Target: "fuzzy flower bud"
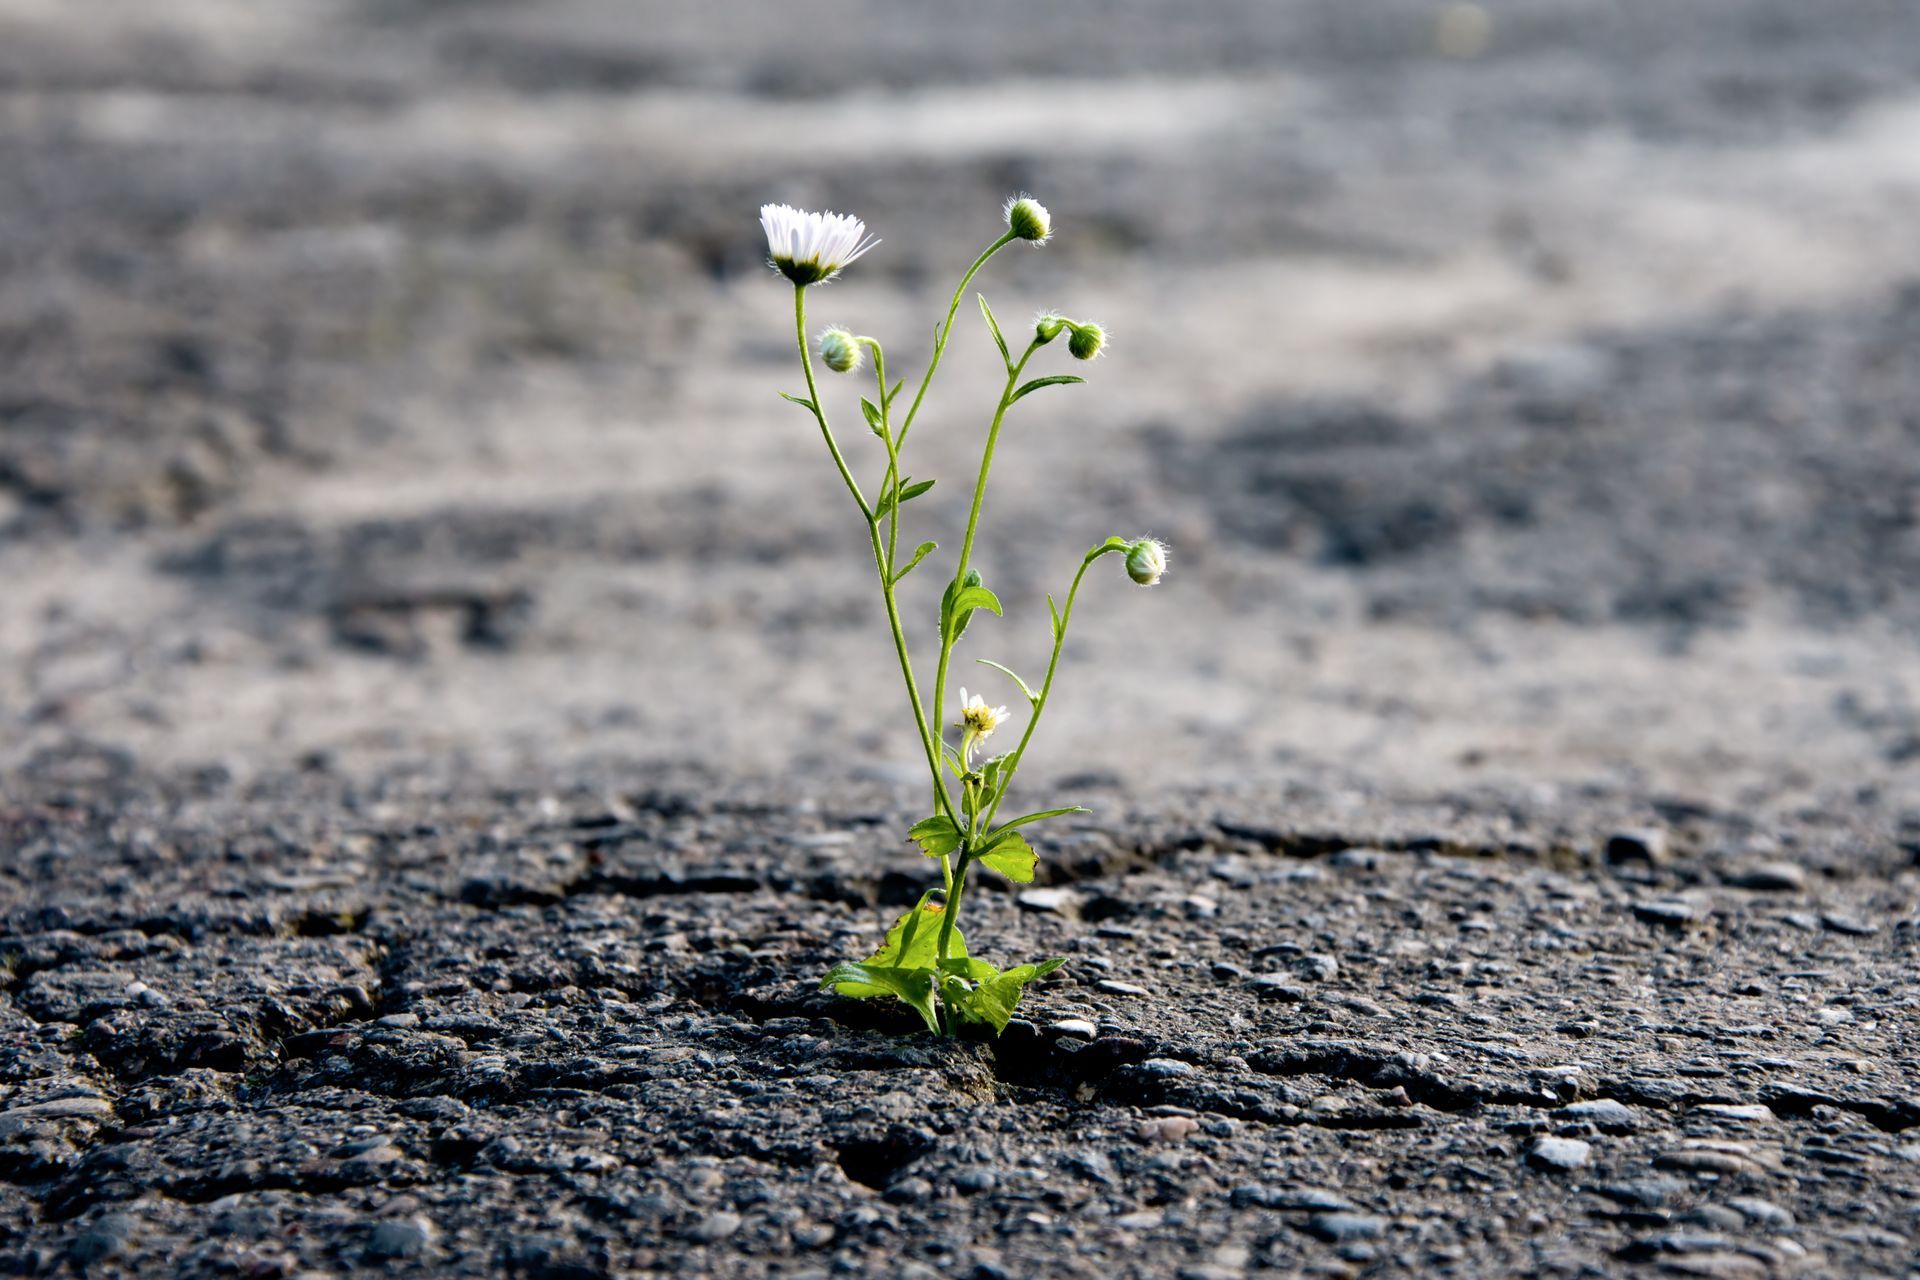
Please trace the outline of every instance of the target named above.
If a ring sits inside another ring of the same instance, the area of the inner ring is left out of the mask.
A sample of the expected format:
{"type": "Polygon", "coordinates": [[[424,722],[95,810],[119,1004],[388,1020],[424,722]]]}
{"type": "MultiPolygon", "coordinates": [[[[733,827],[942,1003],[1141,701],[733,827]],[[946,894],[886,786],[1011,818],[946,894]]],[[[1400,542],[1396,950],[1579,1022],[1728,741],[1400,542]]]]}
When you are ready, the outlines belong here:
{"type": "Polygon", "coordinates": [[[838,373],[849,373],[858,369],[862,361],[861,345],[854,335],[841,327],[830,327],[820,334],[818,344],[821,356],[828,368],[838,373]]]}
{"type": "Polygon", "coordinates": [[[1129,546],[1126,556],[1126,569],[1130,578],[1139,585],[1150,586],[1157,584],[1166,571],[1168,548],[1162,543],[1152,538],[1140,538],[1129,546]]]}
{"type": "Polygon", "coordinates": [[[1043,244],[1050,238],[1052,231],[1051,218],[1047,209],[1031,196],[1023,193],[1019,196],[1009,199],[1003,211],[1010,231],[1018,238],[1037,245],[1043,244]]]}
{"type": "Polygon", "coordinates": [[[1076,358],[1082,360],[1091,360],[1100,355],[1106,344],[1106,334],[1098,324],[1091,322],[1070,323],[1071,333],[1069,344],[1070,353],[1076,358]]]}
{"type": "Polygon", "coordinates": [[[1045,312],[1037,316],[1035,322],[1036,340],[1043,345],[1052,342],[1068,324],[1066,318],[1051,312],[1045,312]]]}

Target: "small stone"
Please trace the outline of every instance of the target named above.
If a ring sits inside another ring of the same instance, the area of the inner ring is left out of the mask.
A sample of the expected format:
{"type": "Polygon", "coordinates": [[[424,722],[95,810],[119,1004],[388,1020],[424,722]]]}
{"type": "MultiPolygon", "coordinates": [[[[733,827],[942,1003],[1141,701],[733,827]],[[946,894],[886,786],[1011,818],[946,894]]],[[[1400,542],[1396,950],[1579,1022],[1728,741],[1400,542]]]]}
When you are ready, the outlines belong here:
{"type": "Polygon", "coordinates": [[[1076,898],[1072,891],[1064,888],[1039,888],[1026,890],[1019,894],[1016,901],[1021,908],[1029,911],[1047,913],[1063,913],[1070,908],[1076,898]]]}
{"type": "Polygon", "coordinates": [[[1665,1177],[1648,1177],[1624,1182],[1601,1185],[1595,1188],[1598,1193],[1619,1203],[1642,1208],[1658,1208],[1685,1190],[1685,1185],[1677,1179],[1665,1177]]]}
{"type": "Polygon", "coordinates": [[[407,1218],[391,1219],[380,1222],[373,1228],[367,1249],[368,1253],[375,1258],[392,1259],[420,1257],[427,1252],[436,1233],[433,1224],[423,1216],[415,1215],[407,1218]]]}
{"type": "Polygon", "coordinates": [[[41,1119],[74,1119],[103,1120],[113,1115],[113,1106],[101,1097],[77,1096],[49,1100],[15,1107],[0,1113],[0,1121],[24,1122],[41,1119]]]}
{"type": "Polygon", "coordinates": [[[1656,1157],[1653,1163],[1656,1168],[1693,1173],[1730,1174],[1758,1173],[1764,1171],[1759,1164],[1737,1153],[1723,1150],[1690,1148],[1666,1152],[1656,1157]]]}
{"type": "Polygon", "coordinates": [[[700,1243],[711,1244],[727,1239],[739,1230],[743,1222],[741,1215],[726,1211],[720,1211],[707,1215],[689,1227],[685,1233],[688,1238],[700,1243]]]}
{"type": "Polygon", "coordinates": [[[1279,1210],[1301,1210],[1337,1213],[1354,1211],[1356,1207],[1349,1199],[1331,1190],[1320,1188],[1306,1188],[1270,1191],[1267,1196],[1267,1206],[1279,1210]]]}
{"type": "Polygon", "coordinates": [[[1690,902],[1680,899],[1662,899],[1633,904],[1632,910],[1635,916],[1644,922],[1666,928],[1683,929],[1695,923],[1699,917],[1698,908],[1690,902]]]}
{"type": "Polygon", "coordinates": [[[1853,916],[1832,912],[1823,912],[1820,917],[1822,925],[1830,931],[1850,936],[1870,936],[1880,931],[1878,926],[1853,916]]]}
{"type": "Polygon", "coordinates": [[[1194,1075],[1198,1069],[1192,1064],[1181,1060],[1166,1058],[1150,1058],[1140,1063],[1139,1070],[1145,1074],[1160,1078],[1171,1078],[1194,1075]]]}
{"type": "Polygon", "coordinates": [[[421,1020],[420,1016],[416,1013],[408,1012],[403,1012],[383,1016],[377,1020],[378,1025],[396,1028],[410,1028],[418,1026],[421,1020]]]}
{"type": "Polygon", "coordinates": [[[1313,981],[1330,982],[1337,978],[1339,973],[1339,964],[1333,957],[1320,954],[1309,954],[1298,957],[1291,962],[1291,968],[1295,974],[1313,981]]]}
{"type": "Polygon", "coordinates": [[[1528,1163],[1536,1168],[1553,1171],[1568,1172],[1584,1167],[1591,1159],[1592,1145],[1576,1138],[1544,1137],[1537,1140],[1528,1154],[1528,1163]]]}
{"type": "Polygon", "coordinates": [[[1163,1224],[1164,1216],[1159,1210],[1141,1210],[1116,1217],[1112,1221],[1115,1226],[1130,1230],[1154,1230],[1163,1224]]]}
{"type": "Polygon", "coordinates": [[[1263,1000],[1274,1000],[1286,1003],[1300,1003],[1307,999],[1309,994],[1306,989],[1295,984],[1288,974],[1261,974],[1248,979],[1247,985],[1263,1000]]]}
{"type": "Polygon", "coordinates": [[[75,1237],[68,1251],[73,1260],[83,1266],[87,1266],[122,1252],[127,1246],[138,1225],[137,1220],[128,1213],[106,1213],[90,1224],[75,1237]]]}
{"type": "Polygon", "coordinates": [[[1108,994],[1135,996],[1148,994],[1146,988],[1130,983],[1113,979],[1102,979],[1095,983],[1096,989],[1108,994]]]}
{"type": "Polygon", "coordinates": [[[1807,879],[1805,870],[1796,863],[1775,861],[1759,864],[1739,871],[1729,878],[1728,883],[1734,887],[1761,892],[1800,892],[1805,890],[1807,879]]]}
{"type": "Polygon", "coordinates": [[[1245,977],[1246,971],[1242,966],[1228,962],[1217,961],[1210,964],[1210,973],[1214,978],[1225,981],[1230,981],[1245,977]]]}
{"type": "Polygon", "coordinates": [[[1376,1215],[1345,1212],[1315,1213],[1307,1220],[1304,1230],[1317,1238],[1330,1243],[1342,1243],[1376,1238],[1383,1233],[1385,1221],[1376,1215]]]}
{"type": "Polygon", "coordinates": [[[1795,1226],[1794,1216],[1787,1210],[1767,1200],[1756,1197],[1737,1196],[1728,1199],[1727,1205],[1744,1216],[1748,1222],[1780,1230],[1788,1230],[1795,1226]]]}
{"type": "Polygon", "coordinates": [[[964,1194],[981,1194],[992,1191],[997,1186],[997,1177],[993,1170],[983,1167],[974,1167],[960,1170],[954,1177],[954,1186],[964,1194]]]}
{"type": "Polygon", "coordinates": [[[886,1189],[884,1198],[890,1203],[899,1205],[924,1204],[932,1199],[933,1187],[928,1179],[916,1176],[906,1178],[894,1183],[886,1189]]]}
{"type": "Polygon", "coordinates": [[[1634,828],[1617,831],[1608,838],[1605,848],[1605,859],[1609,864],[1616,865],[1639,863],[1651,866],[1663,865],[1668,859],[1668,841],[1666,832],[1658,828],[1634,828]]]}
{"type": "Polygon", "coordinates": [[[1210,919],[1218,915],[1218,903],[1215,899],[1201,895],[1190,895],[1182,900],[1182,906],[1189,919],[1210,919]]]}
{"type": "Polygon", "coordinates": [[[1777,1118],[1772,1110],[1764,1104],[1726,1104],[1706,1103],[1694,1107],[1695,1112],[1737,1122],[1770,1122],[1777,1118]]]}
{"type": "Polygon", "coordinates": [[[1141,1123],[1137,1131],[1140,1140],[1148,1142],[1182,1142],[1199,1128],[1198,1120],[1184,1116],[1166,1116],[1146,1120],[1141,1123]]]}
{"type": "Polygon", "coordinates": [[[1047,1032],[1057,1037],[1070,1037],[1088,1040],[1096,1039],[1097,1027],[1093,1022],[1080,1018],[1066,1018],[1054,1021],[1047,1026],[1047,1032]]]}
{"type": "Polygon", "coordinates": [[[1559,1110],[1555,1115],[1589,1123],[1604,1132],[1615,1133],[1631,1132],[1639,1127],[1639,1115],[1631,1108],[1615,1100],[1603,1098],[1574,1103],[1559,1110]]]}

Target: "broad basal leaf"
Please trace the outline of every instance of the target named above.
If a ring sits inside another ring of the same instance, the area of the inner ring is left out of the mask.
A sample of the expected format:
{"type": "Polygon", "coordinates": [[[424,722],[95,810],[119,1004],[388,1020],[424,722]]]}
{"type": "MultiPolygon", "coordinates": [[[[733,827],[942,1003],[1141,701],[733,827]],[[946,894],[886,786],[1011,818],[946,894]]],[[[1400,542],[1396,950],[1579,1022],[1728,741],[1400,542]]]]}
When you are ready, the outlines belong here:
{"type": "Polygon", "coordinates": [[[1037,965],[1018,966],[979,984],[961,1001],[955,1001],[963,1014],[972,1020],[992,1025],[996,1034],[1002,1033],[1011,1018],[1027,985],[1059,968],[1064,962],[1064,958],[1054,958],[1037,965]]]}

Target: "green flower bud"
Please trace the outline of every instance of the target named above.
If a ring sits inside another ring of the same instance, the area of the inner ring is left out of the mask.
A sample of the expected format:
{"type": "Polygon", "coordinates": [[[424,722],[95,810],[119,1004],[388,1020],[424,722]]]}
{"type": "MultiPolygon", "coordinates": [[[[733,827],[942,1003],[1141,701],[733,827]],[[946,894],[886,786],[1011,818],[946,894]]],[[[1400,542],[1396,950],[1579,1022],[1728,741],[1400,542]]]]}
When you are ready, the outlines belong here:
{"type": "Polygon", "coordinates": [[[1054,340],[1069,323],[1066,318],[1051,312],[1045,312],[1036,317],[1035,324],[1036,340],[1043,345],[1054,340]]]}
{"type": "Polygon", "coordinates": [[[1045,243],[1050,237],[1052,230],[1050,214],[1046,208],[1031,196],[1024,194],[1009,199],[1003,211],[1010,231],[1018,238],[1037,245],[1045,243]]]}
{"type": "Polygon", "coordinates": [[[1094,322],[1068,322],[1072,331],[1069,341],[1069,350],[1074,357],[1081,360],[1091,360],[1100,355],[1106,345],[1106,336],[1103,329],[1094,322]]]}
{"type": "Polygon", "coordinates": [[[862,348],[856,337],[843,328],[833,327],[827,329],[820,334],[818,341],[821,357],[828,368],[838,373],[849,373],[859,368],[862,361],[862,348]]]}
{"type": "Polygon", "coordinates": [[[1150,537],[1138,539],[1129,546],[1126,557],[1126,567],[1129,577],[1138,585],[1151,586],[1157,584],[1166,571],[1168,548],[1162,543],[1150,537]]]}

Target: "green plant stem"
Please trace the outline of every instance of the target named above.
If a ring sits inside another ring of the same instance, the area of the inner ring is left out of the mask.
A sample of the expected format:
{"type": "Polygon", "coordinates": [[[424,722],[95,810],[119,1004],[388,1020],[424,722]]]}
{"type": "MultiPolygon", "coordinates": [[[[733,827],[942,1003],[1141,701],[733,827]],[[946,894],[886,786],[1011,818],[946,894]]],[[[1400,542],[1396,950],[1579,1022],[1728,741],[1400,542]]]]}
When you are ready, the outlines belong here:
{"type": "Polygon", "coordinates": [[[850,493],[869,524],[873,523],[872,510],[847,466],[832,432],[822,405],[812,366],[806,331],[806,286],[795,285],[795,316],[797,340],[810,400],[814,414],[835,464],[850,493]]]}
{"type": "MultiPolygon", "coordinates": [[[[806,336],[805,286],[795,286],[795,319],[798,345],[812,408],[833,459],[865,519],[897,656],[927,761],[937,780],[940,767],[937,745],[931,734],[912,665],[895,596],[888,559],[882,547],[878,522],[848,469],[835,440],[819,395],[806,336]]],[[[938,788],[938,804],[958,827],[958,819],[944,787],[938,788]]],[[[898,456],[889,440],[890,457],[898,456]]],[[[942,858],[943,874],[947,872],[946,859],[942,858]]]]}
{"type": "Polygon", "coordinates": [[[932,356],[899,433],[898,444],[903,446],[943,355],[961,299],[973,277],[995,253],[1017,238],[1010,229],[987,248],[973,263],[962,278],[952,297],[946,319],[937,332],[932,356]]]}
{"type": "Polygon", "coordinates": [[[1047,706],[1060,660],[1077,593],[1086,572],[1096,560],[1117,549],[1103,546],[1085,558],[1072,583],[1064,606],[1046,674],[1038,698],[1034,703],[1020,741],[1002,766],[1000,776],[1002,783],[998,795],[992,800],[982,827],[989,829],[1000,804],[1011,785],[1025,751],[1047,706]]]}
{"type": "MultiPolygon", "coordinates": [[[[1036,341],[1029,344],[1018,363],[1009,366],[1007,380],[995,412],[984,449],[972,500],[967,526],[953,580],[956,585],[963,581],[968,570],[999,434],[1024,367],[1040,344],[1036,341]]],[[[945,702],[944,695],[952,650],[957,639],[943,623],[939,658],[937,664],[933,703],[937,714],[944,715],[945,702]]],[[[936,772],[934,783],[936,791],[945,794],[945,782],[936,772]]]]}

